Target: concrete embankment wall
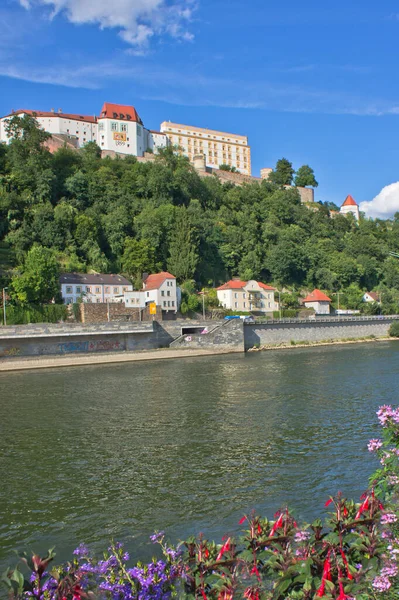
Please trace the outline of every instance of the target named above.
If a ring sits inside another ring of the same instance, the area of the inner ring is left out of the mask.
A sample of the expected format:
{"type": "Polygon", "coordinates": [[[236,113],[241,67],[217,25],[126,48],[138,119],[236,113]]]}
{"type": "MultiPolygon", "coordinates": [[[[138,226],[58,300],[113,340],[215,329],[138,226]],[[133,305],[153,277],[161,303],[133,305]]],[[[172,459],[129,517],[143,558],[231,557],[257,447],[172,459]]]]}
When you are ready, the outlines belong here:
{"type": "Polygon", "coordinates": [[[150,350],[167,347],[186,330],[190,331],[201,330],[205,327],[215,327],[215,321],[206,322],[186,321],[155,322],[114,322],[91,325],[73,324],[41,324],[5,327],[0,329],[0,358],[32,356],[66,355],[87,353],[137,351],[150,350]]]}
{"type": "Polygon", "coordinates": [[[394,318],[385,317],[382,319],[377,318],[374,319],[342,321],[326,320],[321,321],[303,322],[271,323],[263,324],[245,325],[245,348],[246,350],[255,346],[264,345],[270,345],[282,343],[289,343],[294,340],[297,343],[302,341],[309,342],[340,340],[351,338],[358,339],[372,335],[376,337],[387,337],[389,328],[394,318]]]}
{"type": "Polygon", "coordinates": [[[215,325],[215,321],[210,327],[209,325],[201,331],[193,333],[185,333],[171,343],[170,347],[176,349],[212,349],[216,351],[237,352],[244,352],[245,348],[244,335],[244,327],[242,319],[233,319],[224,321],[215,325]]]}

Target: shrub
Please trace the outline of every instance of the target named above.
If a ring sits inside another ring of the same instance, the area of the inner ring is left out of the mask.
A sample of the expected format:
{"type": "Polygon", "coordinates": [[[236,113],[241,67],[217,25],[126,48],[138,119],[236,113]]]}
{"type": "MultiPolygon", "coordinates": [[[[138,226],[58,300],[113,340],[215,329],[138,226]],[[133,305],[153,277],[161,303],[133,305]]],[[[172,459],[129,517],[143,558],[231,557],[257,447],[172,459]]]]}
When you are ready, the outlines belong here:
{"type": "Polygon", "coordinates": [[[389,329],[389,336],[392,337],[399,337],[399,321],[393,321],[389,329]]]}

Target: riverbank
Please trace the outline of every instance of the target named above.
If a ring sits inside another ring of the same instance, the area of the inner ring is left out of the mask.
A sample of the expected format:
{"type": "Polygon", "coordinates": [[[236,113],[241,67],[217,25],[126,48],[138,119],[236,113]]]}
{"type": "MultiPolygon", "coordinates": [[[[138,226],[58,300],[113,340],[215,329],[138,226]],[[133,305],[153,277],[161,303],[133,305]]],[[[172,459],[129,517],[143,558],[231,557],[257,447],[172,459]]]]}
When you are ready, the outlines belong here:
{"type": "Polygon", "coordinates": [[[399,338],[387,336],[378,338],[373,337],[362,339],[350,339],[309,342],[296,342],[264,345],[254,347],[247,350],[249,352],[258,352],[270,350],[307,348],[311,347],[354,344],[360,344],[376,342],[399,341],[399,338]]]}
{"type": "Polygon", "coordinates": [[[162,349],[137,352],[133,352],[94,354],[89,354],[61,356],[45,356],[34,358],[9,358],[0,360],[0,373],[3,372],[38,369],[44,369],[76,366],[134,362],[154,360],[176,359],[203,356],[227,354],[233,352],[229,349],[222,349],[218,348],[217,350],[197,349],[190,350],[162,349]]]}
{"type": "MultiPolygon", "coordinates": [[[[9,358],[0,360],[0,372],[43,369],[92,365],[174,359],[190,358],[194,357],[219,355],[232,353],[232,349],[218,349],[178,349],[168,348],[136,352],[88,354],[61,356],[44,356],[33,358],[29,357],[23,358],[9,358]]],[[[399,338],[386,337],[376,338],[371,337],[364,339],[351,339],[310,342],[286,343],[263,345],[247,349],[248,352],[258,352],[272,350],[288,350],[313,347],[370,343],[374,342],[399,341],[399,338]]]]}

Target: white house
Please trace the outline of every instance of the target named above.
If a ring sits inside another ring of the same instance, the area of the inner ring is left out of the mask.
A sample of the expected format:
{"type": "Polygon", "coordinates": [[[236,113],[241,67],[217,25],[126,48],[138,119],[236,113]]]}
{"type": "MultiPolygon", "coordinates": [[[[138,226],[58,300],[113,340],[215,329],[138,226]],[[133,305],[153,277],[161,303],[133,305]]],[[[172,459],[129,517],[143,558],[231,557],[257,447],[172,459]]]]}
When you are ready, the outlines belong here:
{"type": "Polygon", "coordinates": [[[376,292],[366,292],[363,296],[362,301],[367,303],[376,302],[379,304],[381,304],[381,300],[379,294],[376,292]]]}
{"type": "Polygon", "coordinates": [[[318,289],[314,289],[303,301],[304,305],[308,308],[313,308],[316,314],[330,314],[330,307],[331,299],[318,289]]]}
{"type": "Polygon", "coordinates": [[[109,274],[62,273],[59,278],[61,289],[61,295],[64,303],[69,304],[74,303],[79,301],[91,303],[118,302],[123,302],[124,294],[133,289],[133,285],[125,278],[119,275],[109,274]]]}
{"type": "Polygon", "coordinates": [[[176,277],[167,272],[162,272],[157,274],[148,275],[144,278],[143,285],[143,289],[138,291],[129,291],[124,294],[124,299],[126,307],[138,307],[143,308],[152,302],[161,307],[162,311],[169,312],[177,312],[178,308],[178,301],[176,283],[176,277]]]}
{"type": "Polygon", "coordinates": [[[340,213],[345,215],[349,214],[353,214],[357,221],[359,221],[360,215],[359,211],[359,207],[351,195],[348,195],[343,203],[340,208],[340,213]]]}
{"type": "Polygon", "coordinates": [[[157,154],[159,148],[165,148],[169,143],[168,137],[162,132],[148,130],[144,126],[142,120],[133,106],[110,103],[105,102],[99,116],[94,116],[65,113],[61,109],[48,111],[36,111],[29,109],[18,110],[0,119],[0,142],[8,143],[10,139],[6,132],[7,121],[14,116],[20,116],[29,115],[35,118],[43,129],[53,135],[61,135],[74,141],[77,148],[83,147],[87,142],[96,142],[102,151],[131,155],[142,157],[148,148],[157,154]]]}
{"type": "Polygon", "coordinates": [[[244,312],[254,311],[258,312],[269,313],[279,310],[279,304],[275,299],[274,295],[276,290],[271,286],[254,280],[246,281],[242,281],[238,279],[233,279],[217,288],[217,296],[220,303],[226,309],[244,312]]]}

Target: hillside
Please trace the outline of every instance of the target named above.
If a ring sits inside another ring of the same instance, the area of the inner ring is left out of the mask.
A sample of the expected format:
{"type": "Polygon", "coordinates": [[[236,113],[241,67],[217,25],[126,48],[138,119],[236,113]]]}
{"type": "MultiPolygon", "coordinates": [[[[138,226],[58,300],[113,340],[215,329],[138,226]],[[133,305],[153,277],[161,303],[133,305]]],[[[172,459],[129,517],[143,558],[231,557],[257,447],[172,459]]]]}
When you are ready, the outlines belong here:
{"type": "Polygon", "coordinates": [[[245,279],[255,278],[269,283],[297,289],[318,287],[332,293],[350,287],[352,291],[381,288],[396,297],[399,292],[399,261],[389,256],[389,251],[399,252],[399,218],[389,221],[361,219],[358,225],[353,218],[339,215],[331,219],[327,205],[315,204],[312,211],[300,203],[298,192],[265,181],[237,187],[229,183],[222,184],[216,177],[201,179],[186,159],[167,150],[152,163],[138,163],[134,157],[120,159],[100,158],[99,148],[91,142],[80,152],[63,148],[52,155],[43,146],[46,134],[37,128],[32,118],[15,120],[15,140],[9,145],[0,148],[0,270],[10,269],[14,258],[22,267],[28,251],[36,244],[52,250],[62,268],[69,271],[90,270],[124,273],[135,279],[141,272],[168,269],[181,281],[194,278],[199,285],[214,286],[236,274],[245,279]]]}

